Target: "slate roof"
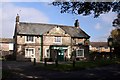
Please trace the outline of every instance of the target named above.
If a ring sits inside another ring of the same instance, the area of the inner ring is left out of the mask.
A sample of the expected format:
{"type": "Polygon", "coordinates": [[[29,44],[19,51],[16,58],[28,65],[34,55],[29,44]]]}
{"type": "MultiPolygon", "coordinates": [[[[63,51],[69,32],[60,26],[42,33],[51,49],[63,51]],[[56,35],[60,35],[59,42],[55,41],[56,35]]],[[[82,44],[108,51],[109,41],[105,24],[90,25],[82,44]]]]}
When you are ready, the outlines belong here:
{"type": "Polygon", "coordinates": [[[90,45],[93,47],[108,47],[108,43],[106,42],[90,42],[90,45]]]}
{"type": "Polygon", "coordinates": [[[60,25],[50,24],[36,23],[30,23],[20,22],[18,27],[17,30],[17,34],[23,34],[28,35],[26,34],[33,35],[42,35],[46,32],[47,32],[53,28],[56,27],[60,27],[61,28],[72,37],[82,37],[89,38],[91,37],[87,34],[81,29],[79,28],[78,30],[76,27],[70,26],[60,25]]]}
{"type": "Polygon", "coordinates": [[[11,38],[0,38],[0,43],[13,43],[13,39],[11,38]]]}

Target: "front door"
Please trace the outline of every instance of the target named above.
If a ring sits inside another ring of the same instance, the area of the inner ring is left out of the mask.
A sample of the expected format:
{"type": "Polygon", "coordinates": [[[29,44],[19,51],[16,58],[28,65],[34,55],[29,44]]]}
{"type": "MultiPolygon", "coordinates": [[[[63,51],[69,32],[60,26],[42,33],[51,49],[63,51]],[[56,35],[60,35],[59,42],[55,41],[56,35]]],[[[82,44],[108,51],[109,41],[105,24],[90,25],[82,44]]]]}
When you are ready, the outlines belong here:
{"type": "Polygon", "coordinates": [[[64,50],[63,49],[59,49],[58,52],[58,56],[57,54],[58,61],[63,61],[64,59],[64,50]]]}
{"type": "Polygon", "coordinates": [[[58,61],[64,61],[64,57],[65,53],[68,48],[69,47],[63,46],[52,46],[50,49],[50,56],[54,61],[57,57],[58,61]]]}

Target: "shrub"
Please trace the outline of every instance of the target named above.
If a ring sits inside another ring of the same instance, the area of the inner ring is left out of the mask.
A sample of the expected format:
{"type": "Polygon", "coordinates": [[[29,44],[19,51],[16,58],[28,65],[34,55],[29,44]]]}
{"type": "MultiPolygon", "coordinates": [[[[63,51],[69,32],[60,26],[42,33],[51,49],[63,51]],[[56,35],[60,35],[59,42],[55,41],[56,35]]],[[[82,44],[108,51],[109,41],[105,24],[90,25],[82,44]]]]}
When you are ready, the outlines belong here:
{"type": "Polygon", "coordinates": [[[8,55],[6,55],[5,58],[5,60],[14,60],[14,58],[12,54],[8,55]]]}

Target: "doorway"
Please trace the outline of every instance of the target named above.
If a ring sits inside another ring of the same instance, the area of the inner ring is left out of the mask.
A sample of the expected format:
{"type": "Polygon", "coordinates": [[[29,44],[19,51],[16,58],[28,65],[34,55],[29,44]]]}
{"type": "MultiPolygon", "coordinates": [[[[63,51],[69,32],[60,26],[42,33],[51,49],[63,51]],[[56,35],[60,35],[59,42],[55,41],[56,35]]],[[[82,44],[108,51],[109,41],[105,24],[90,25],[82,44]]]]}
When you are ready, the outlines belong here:
{"type": "Polygon", "coordinates": [[[64,61],[64,59],[66,55],[67,47],[57,46],[58,47],[54,46],[56,47],[52,47],[50,51],[50,56],[54,61],[57,57],[58,61],[64,61]]]}

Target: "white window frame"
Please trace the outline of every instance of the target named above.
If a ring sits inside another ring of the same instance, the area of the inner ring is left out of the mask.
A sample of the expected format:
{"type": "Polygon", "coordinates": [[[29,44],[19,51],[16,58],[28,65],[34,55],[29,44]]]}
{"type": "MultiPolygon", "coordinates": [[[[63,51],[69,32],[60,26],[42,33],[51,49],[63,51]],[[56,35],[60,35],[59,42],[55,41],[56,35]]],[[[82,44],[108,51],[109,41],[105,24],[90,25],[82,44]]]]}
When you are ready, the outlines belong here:
{"type": "Polygon", "coordinates": [[[76,52],[76,57],[84,57],[84,49],[77,49],[76,52]],[[78,50],[83,50],[83,54],[82,52],[83,56],[78,56],[78,50]]]}
{"type": "Polygon", "coordinates": [[[48,52],[49,56],[47,56],[47,50],[49,50],[49,48],[45,48],[45,58],[50,58],[50,51],[48,52]]]}
{"type": "Polygon", "coordinates": [[[32,49],[33,49],[34,55],[33,59],[34,57],[35,59],[35,48],[25,48],[25,58],[32,58],[30,53],[29,56],[26,56],[27,52],[26,49],[29,49],[27,50],[32,49]]]}
{"type": "Polygon", "coordinates": [[[62,37],[60,36],[55,36],[54,39],[54,43],[62,43],[62,37]],[[56,38],[60,37],[58,38],[60,38],[60,42],[56,42],[56,38]]]}
{"type": "Polygon", "coordinates": [[[27,41],[27,37],[28,37],[30,36],[25,36],[25,43],[35,43],[35,38],[36,37],[32,36],[33,37],[33,41],[27,41]]]}
{"type": "Polygon", "coordinates": [[[13,43],[9,43],[9,50],[13,50],[13,43]]]}

